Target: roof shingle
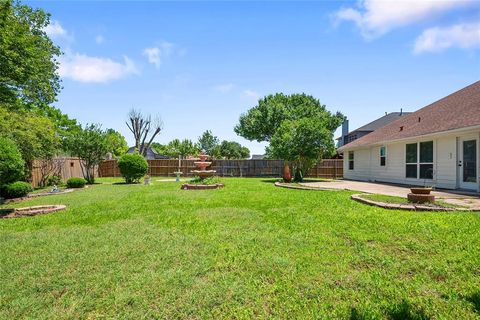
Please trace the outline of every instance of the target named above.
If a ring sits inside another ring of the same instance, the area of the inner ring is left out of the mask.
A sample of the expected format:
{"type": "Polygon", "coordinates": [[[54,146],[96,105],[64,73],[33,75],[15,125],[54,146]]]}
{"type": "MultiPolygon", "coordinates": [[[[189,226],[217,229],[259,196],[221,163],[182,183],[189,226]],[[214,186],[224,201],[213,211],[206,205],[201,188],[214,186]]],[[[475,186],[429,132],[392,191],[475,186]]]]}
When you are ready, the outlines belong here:
{"type": "Polygon", "coordinates": [[[367,146],[382,142],[420,136],[428,134],[480,125],[480,80],[470,85],[435,102],[417,111],[405,116],[378,129],[373,132],[339,148],[339,152],[345,149],[367,146]]]}

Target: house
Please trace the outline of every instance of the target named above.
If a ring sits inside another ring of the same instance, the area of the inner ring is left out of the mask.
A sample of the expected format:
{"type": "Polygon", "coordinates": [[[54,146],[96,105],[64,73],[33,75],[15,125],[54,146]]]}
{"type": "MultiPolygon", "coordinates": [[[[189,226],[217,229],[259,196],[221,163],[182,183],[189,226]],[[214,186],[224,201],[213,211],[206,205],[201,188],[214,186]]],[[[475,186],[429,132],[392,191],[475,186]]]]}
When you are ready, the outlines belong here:
{"type": "MultiPolygon", "coordinates": [[[[170,159],[169,157],[162,155],[159,154],[150,147],[147,150],[145,158],[147,160],[166,159],[170,159]]],[[[135,152],[136,148],[137,147],[133,146],[128,149],[127,153],[130,154],[135,152]]]]}
{"type": "Polygon", "coordinates": [[[262,160],[266,158],[266,155],[254,154],[251,156],[251,160],[262,160]]]}
{"type": "Polygon", "coordinates": [[[454,189],[462,189],[480,192],[480,144],[480,80],[411,114],[407,115],[339,148],[339,152],[344,152],[344,178],[354,180],[375,181],[414,185],[432,185],[439,188],[454,189]]]}
{"type": "Polygon", "coordinates": [[[385,115],[349,133],[349,121],[346,119],[342,124],[342,136],[336,139],[337,141],[337,148],[354,141],[398,119],[403,116],[410,114],[410,112],[404,112],[401,108],[400,112],[385,113],[385,115]]]}

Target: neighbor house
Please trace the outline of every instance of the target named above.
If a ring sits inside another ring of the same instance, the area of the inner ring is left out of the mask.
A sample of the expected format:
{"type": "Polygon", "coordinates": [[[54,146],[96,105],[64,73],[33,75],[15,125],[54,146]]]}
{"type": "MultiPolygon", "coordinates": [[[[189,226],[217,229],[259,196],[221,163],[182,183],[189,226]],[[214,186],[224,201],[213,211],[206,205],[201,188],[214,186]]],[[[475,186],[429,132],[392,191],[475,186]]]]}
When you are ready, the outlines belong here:
{"type": "MultiPolygon", "coordinates": [[[[162,155],[159,154],[150,147],[148,147],[146,152],[145,159],[150,160],[166,159],[170,159],[169,157],[162,155]]],[[[132,147],[130,147],[127,152],[129,154],[136,152],[136,147],[134,146],[132,147]]]]}
{"type": "Polygon", "coordinates": [[[432,185],[439,188],[472,190],[480,193],[480,153],[480,80],[471,85],[417,111],[388,124],[362,137],[339,148],[338,151],[344,153],[344,178],[354,180],[387,182],[411,185],[432,185]]]}
{"type": "Polygon", "coordinates": [[[337,141],[337,148],[354,141],[366,135],[371,133],[380,128],[392,122],[397,120],[401,117],[410,114],[410,112],[404,112],[401,108],[401,112],[397,112],[385,113],[385,115],[353,131],[349,132],[349,120],[345,119],[345,120],[342,124],[342,136],[336,139],[337,141]]]}

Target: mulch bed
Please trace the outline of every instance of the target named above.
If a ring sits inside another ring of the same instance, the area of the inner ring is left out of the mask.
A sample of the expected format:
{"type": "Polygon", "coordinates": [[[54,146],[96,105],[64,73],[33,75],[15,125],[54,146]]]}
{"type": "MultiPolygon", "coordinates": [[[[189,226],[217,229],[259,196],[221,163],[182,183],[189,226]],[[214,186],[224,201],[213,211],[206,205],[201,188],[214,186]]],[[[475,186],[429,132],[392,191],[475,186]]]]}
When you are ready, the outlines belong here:
{"type": "Polygon", "coordinates": [[[182,190],[204,190],[215,189],[219,189],[224,187],[224,184],[218,183],[216,184],[207,185],[199,184],[183,184],[181,187],[182,190]]]}

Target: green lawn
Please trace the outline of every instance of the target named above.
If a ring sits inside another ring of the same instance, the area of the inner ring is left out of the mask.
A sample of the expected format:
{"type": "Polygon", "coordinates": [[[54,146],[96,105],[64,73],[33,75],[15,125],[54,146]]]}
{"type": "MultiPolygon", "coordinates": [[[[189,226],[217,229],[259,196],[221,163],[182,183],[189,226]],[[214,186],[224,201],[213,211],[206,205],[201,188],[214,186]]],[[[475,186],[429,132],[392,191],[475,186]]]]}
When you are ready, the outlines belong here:
{"type": "Polygon", "coordinates": [[[225,189],[200,191],[180,190],[180,183],[158,182],[153,177],[154,186],[101,184],[67,194],[39,198],[14,204],[18,206],[45,204],[67,204],[67,211],[37,217],[0,220],[0,319],[39,319],[96,318],[143,319],[268,318],[291,319],[297,318],[354,319],[480,319],[480,215],[473,213],[417,212],[387,210],[358,203],[349,199],[351,193],[346,191],[309,191],[273,187],[273,180],[236,178],[224,179],[225,189]]]}

